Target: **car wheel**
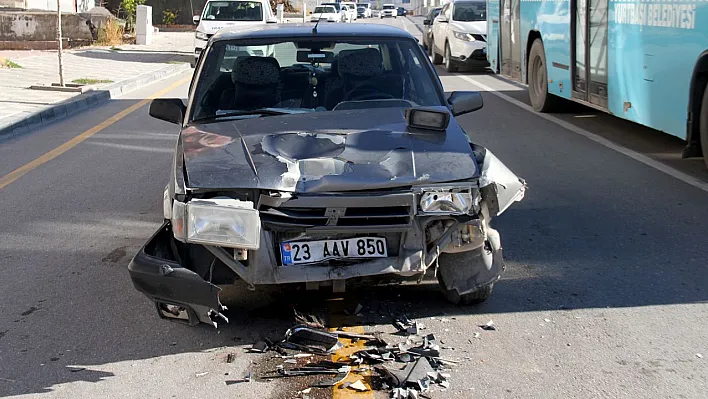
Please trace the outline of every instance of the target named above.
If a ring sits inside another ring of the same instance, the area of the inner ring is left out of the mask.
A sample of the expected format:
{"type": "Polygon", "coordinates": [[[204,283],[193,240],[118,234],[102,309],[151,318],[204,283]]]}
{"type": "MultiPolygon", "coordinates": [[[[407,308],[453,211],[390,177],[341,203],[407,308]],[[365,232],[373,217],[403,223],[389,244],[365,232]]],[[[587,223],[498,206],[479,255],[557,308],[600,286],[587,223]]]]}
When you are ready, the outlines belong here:
{"type": "Polygon", "coordinates": [[[448,302],[457,305],[473,305],[485,302],[492,294],[494,283],[481,287],[477,290],[467,294],[459,295],[457,291],[444,289],[440,280],[442,279],[438,276],[439,281],[443,295],[448,302]]]}
{"type": "Polygon", "coordinates": [[[528,90],[531,104],[536,112],[551,112],[558,108],[560,99],[552,94],[548,93],[547,74],[545,50],[541,39],[536,39],[532,45],[529,55],[528,73],[529,79],[528,90]]]}
{"type": "Polygon", "coordinates": [[[443,57],[436,52],[434,38],[431,38],[431,53],[432,61],[434,65],[439,65],[443,62],[443,57]]]}
{"type": "Polygon", "coordinates": [[[708,167],[708,86],[704,91],[699,122],[700,138],[704,161],[706,163],[706,167],[708,167]]]}
{"type": "Polygon", "coordinates": [[[196,66],[196,59],[193,57],[191,58],[189,63],[191,68],[194,69],[196,66]]]}
{"type": "Polygon", "coordinates": [[[457,72],[458,69],[451,57],[451,53],[449,45],[446,41],[445,45],[444,56],[444,63],[446,71],[452,73],[457,72]]]}

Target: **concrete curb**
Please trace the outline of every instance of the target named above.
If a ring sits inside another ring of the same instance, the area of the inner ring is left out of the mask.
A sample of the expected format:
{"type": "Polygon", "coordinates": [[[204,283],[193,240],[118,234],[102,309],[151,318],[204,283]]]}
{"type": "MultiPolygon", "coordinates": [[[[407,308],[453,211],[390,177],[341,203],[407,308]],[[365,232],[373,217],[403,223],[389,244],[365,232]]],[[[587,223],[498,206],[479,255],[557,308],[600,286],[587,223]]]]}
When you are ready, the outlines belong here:
{"type": "Polygon", "coordinates": [[[4,139],[28,132],[39,127],[45,126],[101,104],[109,100],[120,96],[141,86],[161,80],[191,68],[189,63],[169,65],[158,70],[120,81],[97,90],[78,95],[66,101],[48,106],[44,109],[30,114],[25,114],[11,120],[4,126],[0,125],[0,139],[4,139]]]}

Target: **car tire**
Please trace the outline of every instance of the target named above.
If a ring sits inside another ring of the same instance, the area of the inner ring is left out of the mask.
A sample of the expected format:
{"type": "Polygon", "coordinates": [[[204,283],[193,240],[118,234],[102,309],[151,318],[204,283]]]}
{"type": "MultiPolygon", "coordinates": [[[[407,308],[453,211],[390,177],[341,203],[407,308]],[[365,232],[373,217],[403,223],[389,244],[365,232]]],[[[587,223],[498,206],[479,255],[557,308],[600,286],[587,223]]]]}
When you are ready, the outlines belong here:
{"type": "Polygon", "coordinates": [[[459,295],[457,291],[448,289],[445,287],[441,277],[438,274],[438,282],[443,295],[447,301],[455,305],[473,305],[485,302],[492,294],[494,283],[480,287],[479,289],[470,293],[459,295]]]}
{"type": "Polygon", "coordinates": [[[193,58],[195,57],[192,57],[189,62],[191,68],[194,69],[196,66],[196,59],[193,58]]]}
{"type": "Polygon", "coordinates": [[[437,54],[437,53],[435,49],[435,43],[434,38],[431,38],[431,53],[432,61],[434,65],[438,65],[442,64],[443,58],[441,55],[437,54]]]}
{"type": "Polygon", "coordinates": [[[708,166],[708,88],[707,86],[703,93],[702,103],[699,120],[700,141],[704,160],[707,168],[708,166]]]}
{"type": "Polygon", "coordinates": [[[447,43],[446,41],[445,45],[443,61],[445,66],[446,71],[450,73],[458,72],[458,68],[455,64],[451,57],[451,53],[449,45],[448,41],[447,43]]]}
{"type": "Polygon", "coordinates": [[[547,66],[544,47],[541,39],[536,39],[532,45],[529,55],[528,72],[528,89],[530,101],[535,111],[540,112],[552,112],[559,107],[560,98],[548,92],[547,75],[547,66]]]}

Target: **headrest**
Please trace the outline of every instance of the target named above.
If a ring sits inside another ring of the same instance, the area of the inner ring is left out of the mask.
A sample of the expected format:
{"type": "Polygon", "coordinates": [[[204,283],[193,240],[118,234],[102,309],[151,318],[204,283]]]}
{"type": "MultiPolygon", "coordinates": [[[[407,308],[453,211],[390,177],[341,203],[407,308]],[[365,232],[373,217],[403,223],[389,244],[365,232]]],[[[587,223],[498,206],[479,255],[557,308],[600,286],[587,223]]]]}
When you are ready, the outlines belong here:
{"type": "Polygon", "coordinates": [[[343,50],[338,53],[338,72],[341,77],[349,76],[360,77],[371,77],[383,74],[383,62],[382,57],[378,49],[372,48],[363,48],[365,49],[347,50],[343,50]]]}
{"type": "Polygon", "coordinates": [[[235,61],[232,70],[231,77],[233,82],[248,85],[269,85],[278,83],[280,79],[280,67],[278,61],[272,57],[240,56],[235,61]]]}

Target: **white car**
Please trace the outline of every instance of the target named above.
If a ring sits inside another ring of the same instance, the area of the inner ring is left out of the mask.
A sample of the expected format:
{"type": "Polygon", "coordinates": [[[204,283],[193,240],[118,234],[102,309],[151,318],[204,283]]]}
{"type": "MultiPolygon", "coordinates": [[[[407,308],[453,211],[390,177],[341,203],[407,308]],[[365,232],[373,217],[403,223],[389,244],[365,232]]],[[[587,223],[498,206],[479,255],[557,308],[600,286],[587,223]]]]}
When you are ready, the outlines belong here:
{"type": "Polygon", "coordinates": [[[431,52],[434,65],[443,63],[448,72],[456,72],[460,66],[483,68],[489,67],[486,55],[487,19],[486,2],[481,0],[452,0],[443,6],[438,16],[433,20],[431,47],[431,52]]]}
{"type": "Polygon", "coordinates": [[[370,3],[358,3],[357,6],[357,11],[359,12],[360,10],[363,11],[362,16],[363,14],[363,18],[372,18],[373,14],[372,8],[370,3]],[[360,9],[364,8],[363,9],[363,10],[360,9]]]}
{"type": "MultiPolygon", "coordinates": [[[[277,19],[274,14],[269,1],[265,0],[209,0],[205,5],[202,14],[193,16],[193,22],[198,25],[195,33],[194,46],[194,56],[190,64],[194,67],[210,37],[222,28],[229,26],[230,27],[237,25],[245,28],[270,23],[277,23],[277,19]]],[[[263,46],[256,48],[251,46],[244,50],[244,55],[259,56],[268,56],[272,51],[272,46],[263,46]]]]}
{"type": "Polygon", "coordinates": [[[347,11],[349,15],[349,21],[353,21],[357,20],[357,3],[353,2],[341,2],[342,6],[346,6],[347,7],[347,11]]]}
{"type": "Polygon", "coordinates": [[[318,6],[313,10],[310,21],[313,22],[321,21],[334,22],[341,22],[341,16],[333,6],[329,5],[325,6],[318,6]]]}
{"type": "Polygon", "coordinates": [[[346,7],[342,7],[341,3],[332,2],[329,2],[325,3],[321,3],[320,6],[333,6],[339,16],[339,22],[351,22],[349,18],[348,12],[346,11],[346,7]]]}
{"type": "Polygon", "coordinates": [[[396,18],[397,16],[398,10],[397,12],[397,7],[393,4],[387,3],[389,4],[384,4],[380,13],[380,18],[389,17],[391,17],[396,18]]]}

